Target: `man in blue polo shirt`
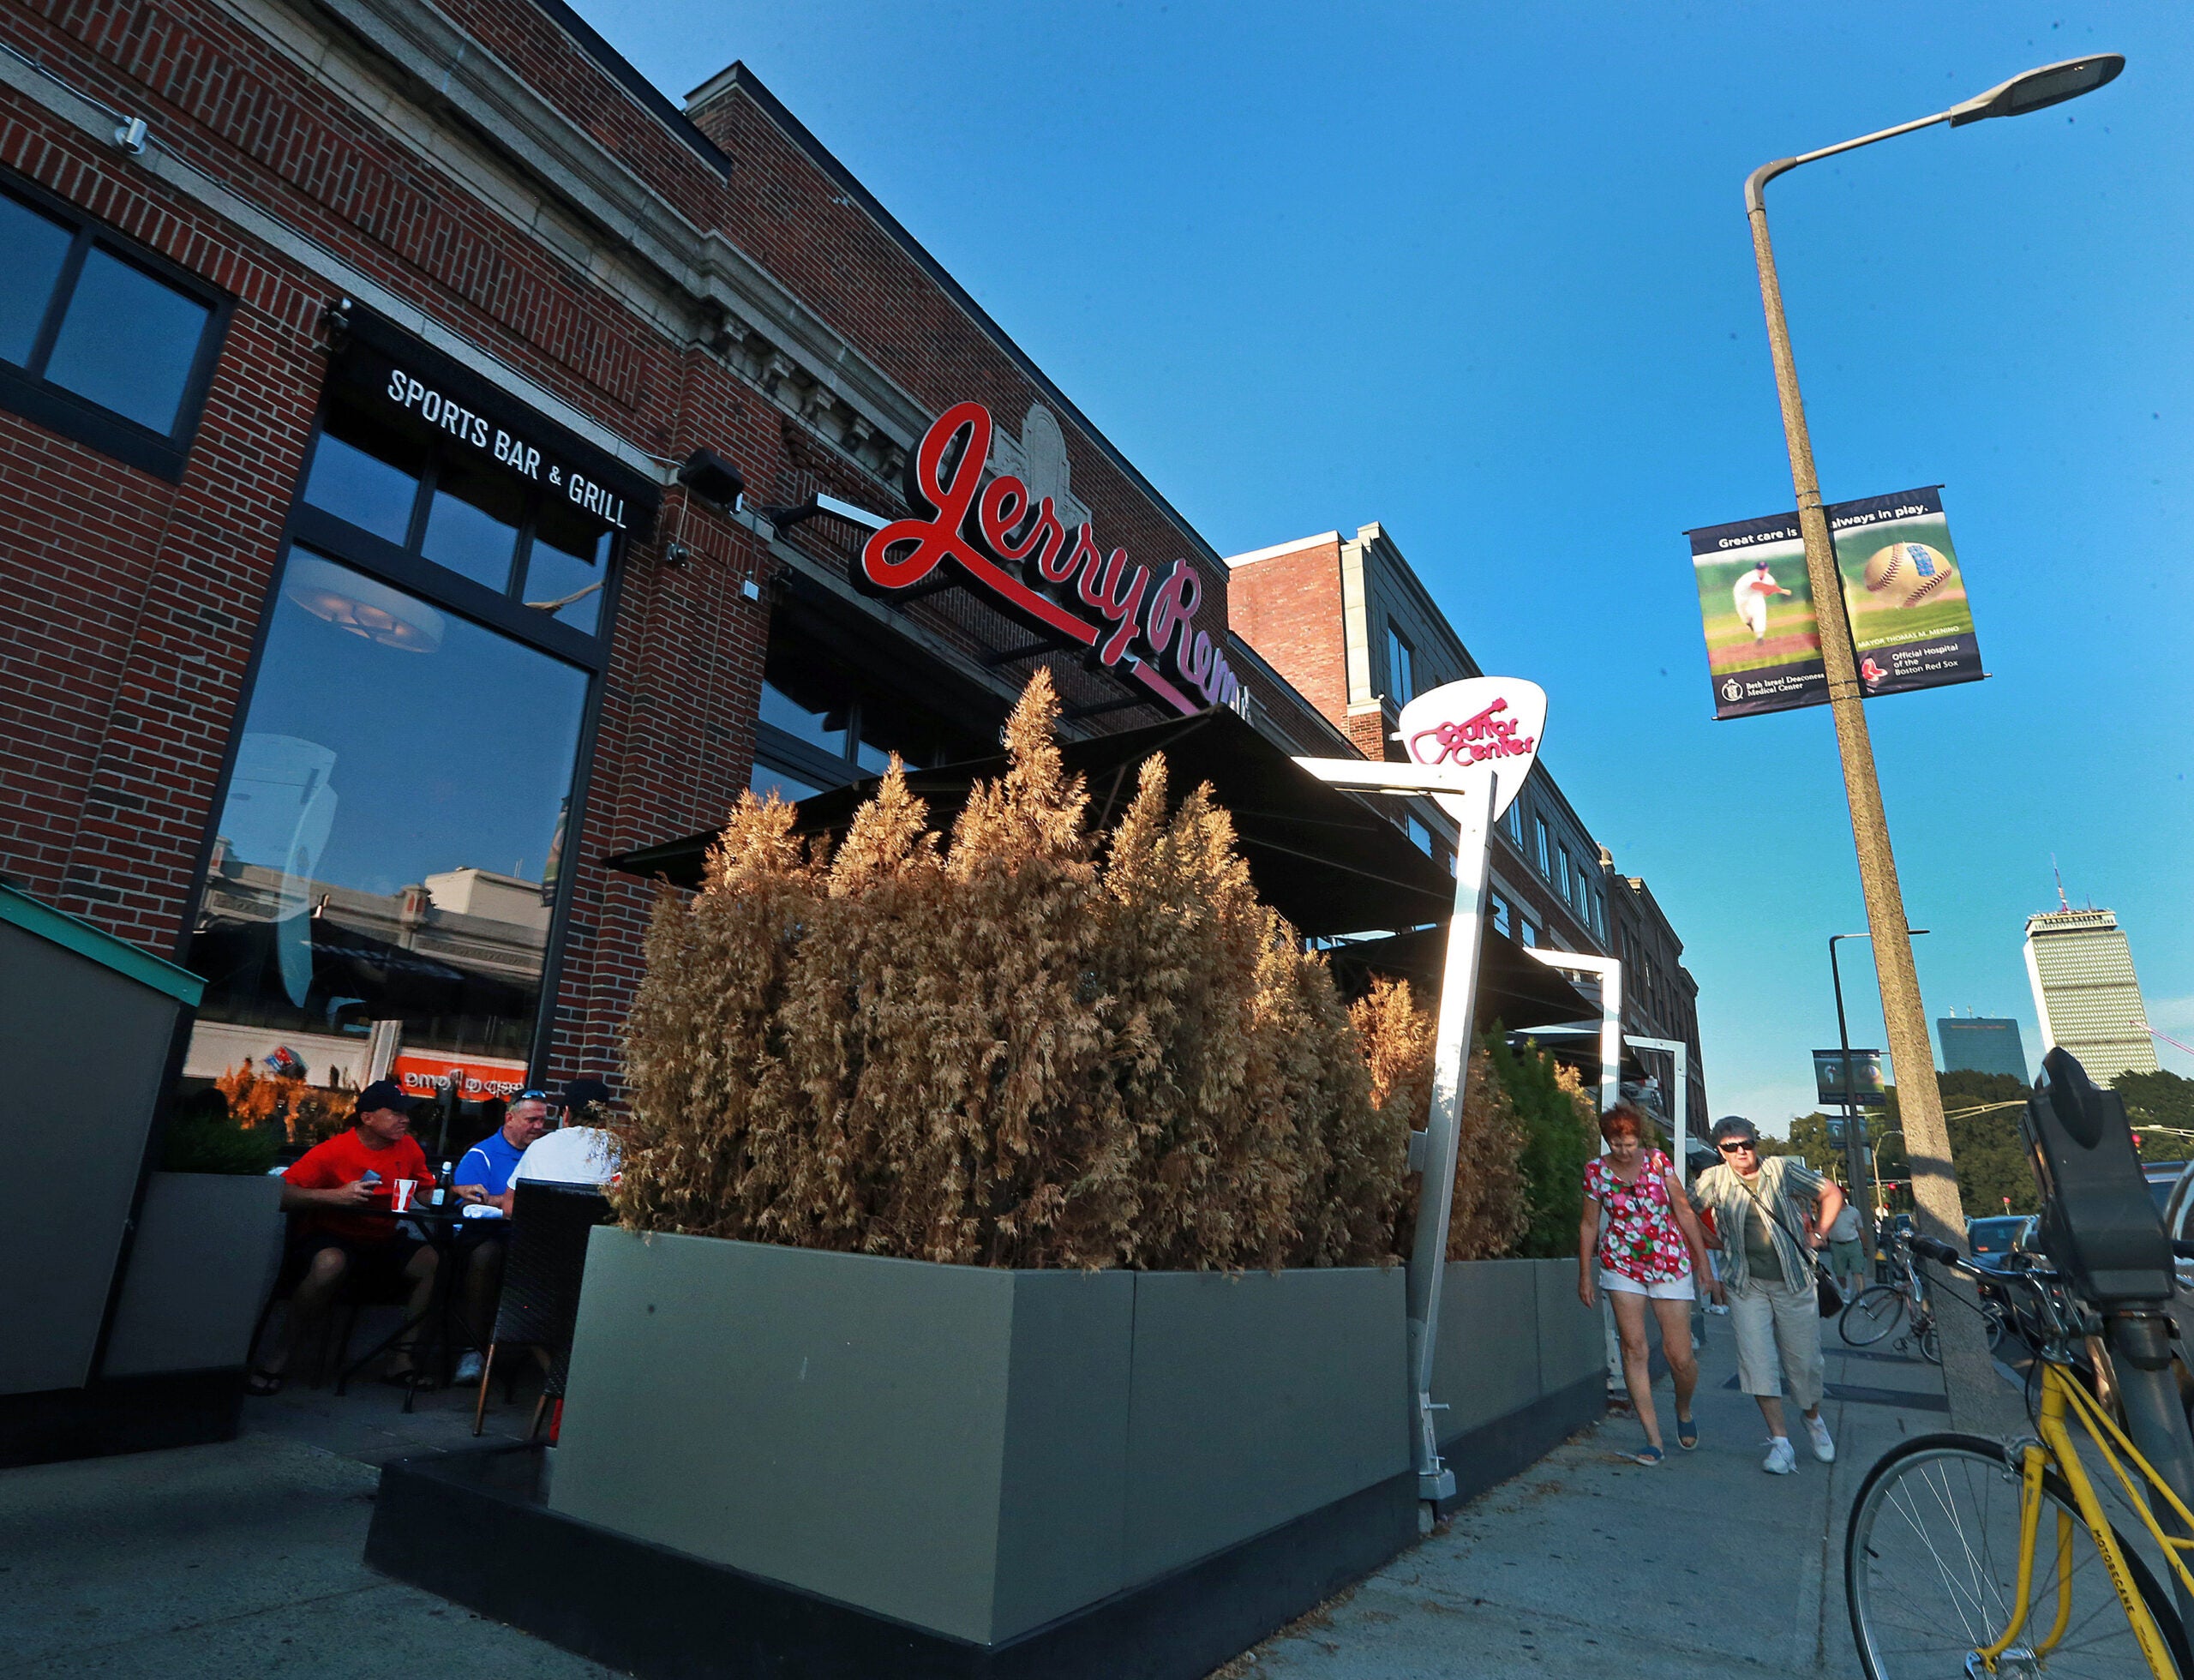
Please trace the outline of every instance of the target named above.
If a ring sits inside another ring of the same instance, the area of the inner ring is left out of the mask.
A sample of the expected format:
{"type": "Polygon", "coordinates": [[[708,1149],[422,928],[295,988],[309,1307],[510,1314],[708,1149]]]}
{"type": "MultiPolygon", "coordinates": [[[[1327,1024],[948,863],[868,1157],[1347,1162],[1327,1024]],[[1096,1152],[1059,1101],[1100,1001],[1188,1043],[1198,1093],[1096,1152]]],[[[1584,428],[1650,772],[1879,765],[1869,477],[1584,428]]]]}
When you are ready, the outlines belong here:
{"type": "MultiPolygon", "coordinates": [[[[461,1200],[497,1207],[507,1217],[512,1207],[511,1178],[525,1148],[547,1131],[549,1107],[546,1093],[529,1089],[513,1098],[501,1128],[481,1140],[464,1155],[453,1174],[453,1189],[461,1200]]],[[[465,1255],[464,1292],[466,1318],[475,1346],[462,1357],[454,1376],[459,1383],[478,1380],[482,1370],[481,1349],[491,1338],[506,1247],[500,1236],[485,1236],[471,1245],[465,1255]]]]}

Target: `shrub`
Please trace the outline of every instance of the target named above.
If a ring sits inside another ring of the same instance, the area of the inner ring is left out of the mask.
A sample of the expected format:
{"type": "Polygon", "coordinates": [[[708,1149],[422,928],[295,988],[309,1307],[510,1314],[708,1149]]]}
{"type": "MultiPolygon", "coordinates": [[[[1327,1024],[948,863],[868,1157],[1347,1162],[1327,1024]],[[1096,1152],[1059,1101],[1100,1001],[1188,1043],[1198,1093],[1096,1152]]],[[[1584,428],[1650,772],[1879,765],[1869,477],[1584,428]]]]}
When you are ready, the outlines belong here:
{"type": "Polygon", "coordinates": [[[225,1101],[226,1113],[237,1125],[254,1131],[266,1131],[271,1138],[277,1131],[287,1143],[313,1145],[337,1133],[351,1124],[356,1094],[337,1083],[326,1087],[313,1086],[303,1078],[264,1072],[247,1061],[221,1075],[213,1088],[225,1101]]]}
{"type": "MultiPolygon", "coordinates": [[[[1448,1260],[1490,1259],[1511,1253],[1528,1220],[1522,1160],[1526,1136],[1514,1104],[1495,1075],[1492,1059],[1483,1043],[1472,1050],[1466,1079],[1447,1248],[1448,1260]]],[[[1378,979],[1352,1011],[1370,1071],[1375,1103],[1405,1131],[1426,1126],[1430,1114],[1436,1017],[1417,1006],[1409,984],[1378,979]]],[[[1397,1224],[1396,1249],[1407,1254],[1413,1240],[1418,1175],[1412,1175],[1397,1224]]]]}
{"type": "Polygon", "coordinates": [[[239,1175],[266,1175],[273,1166],[279,1145],[277,1132],[271,1127],[245,1128],[231,1119],[226,1099],[218,1089],[207,1089],[183,1099],[169,1119],[162,1139],[161,1169],[167,1172],[239,1175]]]}
{"type": "Polygon", "coordinates": [[[1198,788],[1170,819],[1164,763],[1153,759],[1105,857],[1086,823],[1087,794],[1052,741],[1058,707],[1047,674],[1038,674],[1009,720],[1007,775],[976,789],[943,846],[895,762],[832,859],[792,839],[790,807],[742,795],[692,903],[667,893],[657,907],[627,1039],[631,1112],[618,1124],[626,1169],[613,1197],[627,1226],[999,1267],[1185,1267],[1353,1263],[1385,1259],[1404,1147],[1395,1122],[1375,1109],[1354,1035],[1325,965],[1255,897],[1226,815],[1198,788]]]}
{"type": "Polygon", "coordinates": [[[1512,1051],[1498,1030],[1489,1038],[1488,1049],[1495,1077],[1508,1096],[1525,1137],[1520,1164],[1525,1185],[1526,1226],[1516,1251],[1528,1257],[1560,1257],[1575,1253],[1582,1208],[1582,1173],[1586,1162],[1598,1152],[1598,1140],[1594,1105],[1576,1073],[1533,1046],[1512,1051]]]}

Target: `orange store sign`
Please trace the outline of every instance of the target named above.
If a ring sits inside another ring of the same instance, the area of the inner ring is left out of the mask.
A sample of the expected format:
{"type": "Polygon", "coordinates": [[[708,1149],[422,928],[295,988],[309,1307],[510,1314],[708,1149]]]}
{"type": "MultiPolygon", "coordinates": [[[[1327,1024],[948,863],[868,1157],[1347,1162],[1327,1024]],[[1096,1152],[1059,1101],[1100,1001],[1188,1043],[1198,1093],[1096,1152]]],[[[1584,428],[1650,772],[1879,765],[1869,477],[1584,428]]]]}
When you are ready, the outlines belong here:
{"type": "Polygon", "coordinates": [[[525,1063],[483,1058],[453,1058],[406,1052],[397,1055],[391,1073],[409,1096],[417,1099],[439,1099],[455,1083],[462,1100],[477,1102],[494,1098],[507,1101],[525,1087],[527,1068],[525,1063]]]}

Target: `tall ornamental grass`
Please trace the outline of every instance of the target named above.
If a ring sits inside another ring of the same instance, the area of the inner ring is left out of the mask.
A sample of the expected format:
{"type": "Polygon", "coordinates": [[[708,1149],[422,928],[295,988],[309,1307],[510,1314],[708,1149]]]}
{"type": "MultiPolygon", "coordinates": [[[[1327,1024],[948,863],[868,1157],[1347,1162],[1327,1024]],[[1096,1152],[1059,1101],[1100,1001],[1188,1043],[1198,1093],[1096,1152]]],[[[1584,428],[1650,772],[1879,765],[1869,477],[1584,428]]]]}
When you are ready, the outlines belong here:
{"type": "Polygon", "coordinates": [[[933,832],[896,761],[835,852],[794,838],[790,807],[744,795],[710,856],[704,890],[688,902],[666,891],[650,929],[647,972],[628,1025],[623,1179],[611,1194],[626,1226],[970,1265],[1168,1269],[1378,1263],[1391,1257],[1404,1185],[1407,1105],[1376,1100],[1358,1033],[1325,966],[1254,893],[1226,813],[1199,787],[1170,814],[1165,762],[1153,758],[1106,849],[1089,827],[1082,778],[1067,774],[1053,736],[1058,705],[1047,674],[1037,674],[1008,722],[1008,773],[976,789],[947,839],[933,832]]]}

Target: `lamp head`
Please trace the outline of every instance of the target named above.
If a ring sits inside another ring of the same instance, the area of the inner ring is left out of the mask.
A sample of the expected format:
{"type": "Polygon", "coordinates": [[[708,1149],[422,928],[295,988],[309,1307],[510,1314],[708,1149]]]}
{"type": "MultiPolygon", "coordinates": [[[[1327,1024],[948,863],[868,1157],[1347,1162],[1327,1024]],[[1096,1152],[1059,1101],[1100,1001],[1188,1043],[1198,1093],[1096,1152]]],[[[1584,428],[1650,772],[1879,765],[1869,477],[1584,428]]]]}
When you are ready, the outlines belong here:
{"type": "Polygon", "coordinates": [[[2017,116],[2069,100],[2095,90],[2117,77],[2126,63],[2123,54],[2103,53],[2053,63],[2031,69],[1952,108],[1948,117],[1951,127],[1988,117],[2017,116]]]}

